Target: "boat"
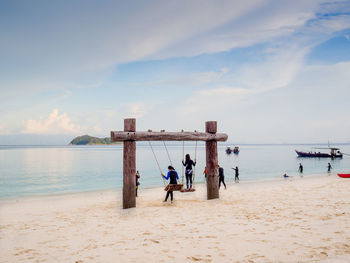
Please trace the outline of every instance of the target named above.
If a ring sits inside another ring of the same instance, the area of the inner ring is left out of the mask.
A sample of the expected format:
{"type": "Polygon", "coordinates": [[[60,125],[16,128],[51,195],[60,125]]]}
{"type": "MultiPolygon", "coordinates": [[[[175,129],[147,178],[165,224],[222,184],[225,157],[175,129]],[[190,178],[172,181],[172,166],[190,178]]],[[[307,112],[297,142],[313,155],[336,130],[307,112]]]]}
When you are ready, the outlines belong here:
{"type": "Polygon", "coordinates": [[[314,148],[317,149],[330,149],[330,153],[312,152],[313,151],[308,152],[304,152],[296,150],[295,150],[299,158],[300,157],[308,157],[325,158],[342,158],[343,156],[344,155],[340,152],[339,148],[327,147],[329,148],[314,148]]]}
{"type": "Polygon", "coordinates": [[[339,177],[344,178],[350,178],[350,174],[338,174],[339,177]]]}
{"type": "Polygon", "coordinates": [[[227,154],[231,154],[233,151],[234,154],[238,154],[239,152],[239,147],[235,146],[237,147],[234,147],[234,149],[232,149],[229,147],[227,147],[225,151],[226,151],[227,154]]]}

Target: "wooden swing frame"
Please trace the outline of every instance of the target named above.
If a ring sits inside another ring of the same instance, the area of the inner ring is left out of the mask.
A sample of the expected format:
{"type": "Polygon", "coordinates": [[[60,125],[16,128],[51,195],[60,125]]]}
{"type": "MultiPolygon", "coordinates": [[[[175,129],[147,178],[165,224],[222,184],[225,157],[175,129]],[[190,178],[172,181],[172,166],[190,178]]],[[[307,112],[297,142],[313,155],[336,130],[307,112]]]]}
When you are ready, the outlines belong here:
{"type": "Polygon", "coordinates": [[[207,179],[207,200],[219,198],[218,179],[218,165],[217,142],[220,141],[226,141],[228,137],[227,134],[221,133],[217,133],[217,121],[207,121],[205,124],[206,132],[154,132],[150,131],[146,132],[136,132],[136,119],[133,118],[129,119],[124,119],[124,131],[111,131],[111,142],[123,142],[123,207],[124,209],[136,207],[136,184],[135,180],[136,168],[136,141],[206,141],[206,157],[207,179]]]}

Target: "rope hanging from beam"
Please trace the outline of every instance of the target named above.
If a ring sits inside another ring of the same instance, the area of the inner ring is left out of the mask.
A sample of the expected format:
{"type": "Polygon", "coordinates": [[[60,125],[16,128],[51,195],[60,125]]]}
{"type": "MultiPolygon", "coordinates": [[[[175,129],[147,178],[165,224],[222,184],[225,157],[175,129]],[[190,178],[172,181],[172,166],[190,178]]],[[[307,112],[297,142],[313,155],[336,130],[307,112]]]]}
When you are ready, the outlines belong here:
{"type": "Polygon", "coordinates": [[[173,166],[174,167],[172,162],[170,156],[169,152],[165,143],[165,141],[163,141],[164,146],[166,150],[169,161],[172,167],[173,166]]]}
{"type": "MultiPolygon", "coordinates": [[[[194,164],[193,173],[193,187],[195,185],[195,181],[196,169],[196,165],[195,165],[194,164]]],[[[196,160],[197,154],[197,142],[196,140],[195,149],[195,158],[194,158],[196,164],[198,164],[196,162],[197,162],[197,158],[196,160]]]]}
{"type": "Polygon", "coordinates": [[[163,175],[162,171],[160,166],[156,155],[152,146],[151,142],[149,141],[148,141],[153,154],[156,161],[158,167],[161,174],[161,177],[162,177],[164,186],[168,185],[167,184],[165,179],[162,175],[163,175]]]}
{"type": "MultiPolygon", "coordinates": [[[[182,184],[184,184],[184,167],[182,164],[182,184]]],[[[183,140],[182,151],[182,161],[184,161],[184,142],[183,140]]]]}

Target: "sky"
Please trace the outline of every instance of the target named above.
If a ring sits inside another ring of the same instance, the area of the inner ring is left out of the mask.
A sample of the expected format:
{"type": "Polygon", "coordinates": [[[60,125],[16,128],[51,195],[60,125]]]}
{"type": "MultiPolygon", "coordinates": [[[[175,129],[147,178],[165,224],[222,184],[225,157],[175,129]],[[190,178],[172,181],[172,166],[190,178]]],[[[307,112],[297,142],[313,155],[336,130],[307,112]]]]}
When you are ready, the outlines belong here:
{"type": "Polygon", "coordinates": [[[217,120],[218,131],[227,133],[231,143],[309,143],[350,142],[350,1],[294,0],[207,1],[203,0],[154,1],[92,1],[0,0],[0,144],[67,144],[76,136],[87,134],[100,137],[108,137],[111,130],[123,130],[123,118],[137,118],[137,130],[165,130],[170,131],[193,130],[204,131],[205,121],[217,120]]]}

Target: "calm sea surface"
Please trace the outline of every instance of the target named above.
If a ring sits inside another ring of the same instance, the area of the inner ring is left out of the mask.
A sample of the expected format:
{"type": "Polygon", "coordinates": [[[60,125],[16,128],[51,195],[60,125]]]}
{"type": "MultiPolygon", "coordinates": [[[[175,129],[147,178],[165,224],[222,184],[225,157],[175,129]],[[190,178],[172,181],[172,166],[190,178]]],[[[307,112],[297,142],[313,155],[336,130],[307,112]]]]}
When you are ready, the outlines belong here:
{"type": "MultiPolygon", "coordinates": [[[[120,189],[122,185],[122,146],[36,146],[0,146],[0,198],[13,198],[21,196],[46,195],[51,194],[70,193],[110,189],[120,189]]],[[[226,145],[219,145],[218,151],[219,155],[219,163],[225,168],[225,178],[228,183],[233,182],[234,172],[231,167],[239,166],[241,181],[262,180],[277,178],[282,178],[282,174],[298,175],[298,163],[302,163],[304,167],[304,176],[310,176],[314,174],[326,173],[328,161],[333,167],[333,172],[350,172],[350,156],[345,156],[341,159],[297,158],[294,149],[310,151],[312,146],[298,145],[241,145],[239,154],[226,155],[225,151],[226,145]]],[[[149,187],[163,185],[159,170],[149,146],[137,144],[137,168],[141,173],[140,187],[149,187]]],[[[197,149],[197,164],[195,181],[199,183],[204,181],[203,172],[205,164],[205,149],[204,144],[200,143],[197,149]]],[[[181,178],[182,170],[181,162],[182,156],[182,145],[167,145],[173,163],[181,178]]],[[[164,174],[169,162],[164,146],[153,146],[164,174]]],[[[185,144],[185,153],[189,153],[194,160],[195,153],[194,144],[185,144]]],[[[350,153],[350,145],[337,145],[344,153],[350,153]]]]}

